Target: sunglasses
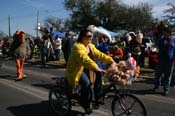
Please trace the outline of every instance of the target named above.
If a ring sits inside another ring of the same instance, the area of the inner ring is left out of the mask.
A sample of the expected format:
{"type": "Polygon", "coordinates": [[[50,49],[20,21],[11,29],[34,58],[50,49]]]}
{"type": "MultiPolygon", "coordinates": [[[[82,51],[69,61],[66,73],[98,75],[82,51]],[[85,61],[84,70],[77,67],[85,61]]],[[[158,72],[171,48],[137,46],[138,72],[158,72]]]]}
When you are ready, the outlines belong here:
{"type": "Polygon", "coordinates": [[[86,35],[87,38],[91,38],[93,36],[91,35],[86,35]]]}

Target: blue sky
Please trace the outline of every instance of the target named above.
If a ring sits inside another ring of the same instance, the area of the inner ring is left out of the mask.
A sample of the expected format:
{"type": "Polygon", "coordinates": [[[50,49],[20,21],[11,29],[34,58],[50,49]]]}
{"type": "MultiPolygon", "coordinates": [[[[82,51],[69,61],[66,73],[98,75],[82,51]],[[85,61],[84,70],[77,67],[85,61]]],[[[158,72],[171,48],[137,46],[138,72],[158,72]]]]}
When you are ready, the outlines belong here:
{"type": "MultiPolygon", "coordinates": [[[[37,24],[36,22],[37,18],[37,11],[39,11],[39,21],[41,24],[42,26],[43,20],[47,17],[51,16],[58,17],[64,19],[68,17],[69,16],[68,13],[64,7],[63,2],[65,0],[1,0],[0,11],[0,31],[2,31],[8,34],[8,16],[12,17],[11,18],[11,34],[12,34],[18,29],[22,29],[28,33],[35,35],[36,35],[36,31],[34,29],[37,24]]],[[[167,8],[167,3],[169,2],[173,3],[174,0],[122,0],[124,3],[132,5],[134,4],[138,4],[140,2],[147,2],[153,5],[153,14],[155,17],[159,17],[162,15],[162,11],[167,8]]]]}
{"type": "Polygon", "coordinates": [[[1,3],[0,8],[0,31],[2,31],[8,34],[8,16],[12,17],[11,18],[11,34],[12,34],[18,29],[22,29],[28,33],[35,35],[36,35],[36,31],[34,29],[37,24],[37,11],[39,11],[39,21],[42,25],[43,20],[47,17],[53,16],[65,19],[67,16],[68,18],[68,13],[64,7],[63,2],[65,0],[1,0],[0,3],[1,3]]]}

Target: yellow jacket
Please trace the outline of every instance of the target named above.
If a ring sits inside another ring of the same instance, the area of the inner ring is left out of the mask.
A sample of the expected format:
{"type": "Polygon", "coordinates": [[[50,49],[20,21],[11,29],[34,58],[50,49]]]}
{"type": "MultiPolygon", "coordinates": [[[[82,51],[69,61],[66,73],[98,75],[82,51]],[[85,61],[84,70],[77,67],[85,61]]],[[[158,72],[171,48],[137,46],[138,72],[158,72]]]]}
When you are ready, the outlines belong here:
{"type": "Polygon", "coordinates": [[[75,91],[75,89],[77,86],[80,79],[80,77],[83,72],[84,68],[86,68],[90,70],[94,71],[99,68],[95,61],[100,61],[104,63],[109,64],[113,63],[114,61],[111,57],[101,52],[97,49],[96,48],[93,44],[89,44],[89,46],[91,50],[93,59],[92,59],[88,56],[88,52],[84,44],[80,43],[76,43],[73,48],[70,56],[68,62],[66,69],[66,78],[67,78],[69,83],[72,87],[75,91]]]}

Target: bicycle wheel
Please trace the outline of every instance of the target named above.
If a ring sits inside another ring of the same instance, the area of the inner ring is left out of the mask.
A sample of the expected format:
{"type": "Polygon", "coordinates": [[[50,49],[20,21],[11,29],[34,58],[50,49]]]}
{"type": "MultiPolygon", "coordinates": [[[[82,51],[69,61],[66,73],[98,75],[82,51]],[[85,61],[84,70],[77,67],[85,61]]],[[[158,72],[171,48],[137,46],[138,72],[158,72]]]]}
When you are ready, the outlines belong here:
{"type": "Polygon", "coordinates": [[[135,96],[131,94],[118,94],[120,95],[116,95],[112,102],[111,108],[113,116],[147,116],[147,111],[144,104],[143,104],[141,100],[140,100],[135,96]]]}
{"type": "Polygon", "coordinates": [[[65,92],[64,89],[63,89],[60,87],[54,87],[50,89],[49,94],[49,102],[51,106],[51,107],[56,114],[60,116],[64,116],[68,114],[71,109],[71,101],[68,96],[65,92]]]}

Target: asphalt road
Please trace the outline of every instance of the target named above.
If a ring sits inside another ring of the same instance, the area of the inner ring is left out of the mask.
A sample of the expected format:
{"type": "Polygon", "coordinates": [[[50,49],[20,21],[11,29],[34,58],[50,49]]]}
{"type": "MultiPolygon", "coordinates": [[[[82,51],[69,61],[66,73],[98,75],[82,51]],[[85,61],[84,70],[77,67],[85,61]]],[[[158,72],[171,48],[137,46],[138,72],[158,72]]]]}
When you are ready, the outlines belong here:
{"type": "MultiPolygon", "coordinates": [[[[64,76],[64,70],[65,70],[63,66],[55,65],[50,65],[46,68],[40,68],[39,64],[35,62],[27,63],[24,68],[24,71],[29,77],[23,81],[17,82],[13,80],[16,78],[16,70],[15,66],[14,61],[3,61],[5,64],[0,70],[0,116],[37,116],[55,116],[49,105],[48,100],[48,93],[49,87],[56,83],[52,79],[52,77],[64,76]]],[[[175,110],[174,111],[175,103],[175,91],[173,87],[171,87],[170,96],[162,96],[162,92],[161,88],[158,92],[154,93],[150,90],[153,86],[153,78],[144,78],[134,83],[129,88],[129,92],[139,97],[144,103],[148,111],[149,116],[174,116],[175,110]]],[[[105,99],[105,105],[101,106],[99,110],[95,110],[90,116],[111,116],[110,106],[112,98],[105,99]]],[[[84,115],[84,110],[78,105],[72,107],[71,116],[84,115]]]]}

